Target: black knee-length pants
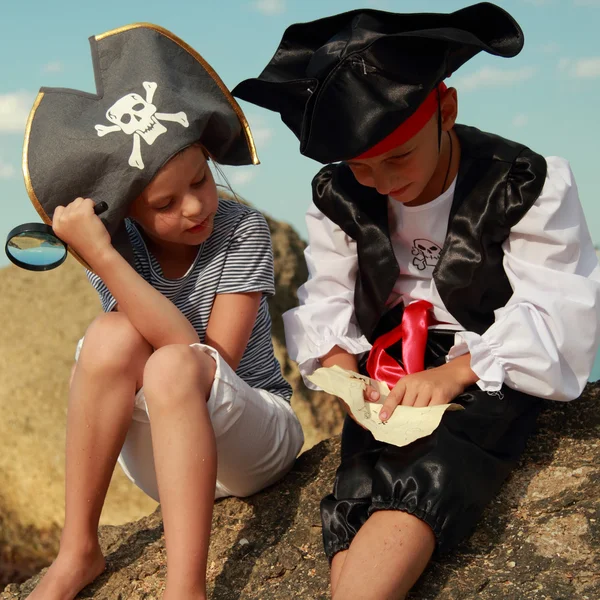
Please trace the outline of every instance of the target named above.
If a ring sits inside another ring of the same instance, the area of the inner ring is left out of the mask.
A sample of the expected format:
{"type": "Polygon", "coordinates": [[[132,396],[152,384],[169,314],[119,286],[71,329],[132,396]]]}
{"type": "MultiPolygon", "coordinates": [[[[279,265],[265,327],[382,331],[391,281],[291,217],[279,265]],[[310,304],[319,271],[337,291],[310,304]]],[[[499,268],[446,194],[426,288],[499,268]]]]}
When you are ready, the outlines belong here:
{"type": "MultiPolygon", "coordinates": [[[[403,447],[398,447],[375,440],[370,432],[360,427],[349,416],[345,419],[342,435],[341,463],[337,471],[333,492],[321,501],[321,512],[325,552],[330,560],[337,552],[347,549],[358,531],[372,513],[379,510],[403,510],[428,523],[436,536],[436,552],[445,553],[471,534],[487,504],[492,500],[519,459],[532,432],[541,406],[541,400],[503,386],[499,392],[487,393],[473,385],[453,401],[463,406],[466,410],[446,412],[438,428],[430,435],[403,447]]],[[[428,366],[441,365],[454,339],[453,332],[430,331],[425,359],[428,366]]]]}

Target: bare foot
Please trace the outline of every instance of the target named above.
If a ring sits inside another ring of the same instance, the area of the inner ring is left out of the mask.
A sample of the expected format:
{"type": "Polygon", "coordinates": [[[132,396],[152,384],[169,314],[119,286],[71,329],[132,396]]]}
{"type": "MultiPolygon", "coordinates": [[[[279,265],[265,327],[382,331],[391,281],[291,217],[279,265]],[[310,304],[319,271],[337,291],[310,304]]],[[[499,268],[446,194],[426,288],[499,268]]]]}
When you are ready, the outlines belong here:
{"type": "Polygon", "coordinates": [[[69,555],[65,552],[59,554],[33,592],[25,600],[73,600],[80,591],[98,577],[105,570],[105,560],[98,546],[93,552],[84,554],[69,555]]]}

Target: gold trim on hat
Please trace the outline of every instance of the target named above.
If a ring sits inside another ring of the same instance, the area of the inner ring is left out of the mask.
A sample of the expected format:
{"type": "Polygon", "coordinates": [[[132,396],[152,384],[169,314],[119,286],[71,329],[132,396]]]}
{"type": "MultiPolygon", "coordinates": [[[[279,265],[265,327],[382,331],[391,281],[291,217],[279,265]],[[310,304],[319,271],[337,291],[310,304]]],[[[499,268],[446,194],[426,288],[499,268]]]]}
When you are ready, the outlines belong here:
{"type": "MultiPolygon", "coordinates": [[[[29,142],[32,125],[35,114],[44,96],[44,92],[40,92],[37,96],[29,115],[26,126],[22,158],[22,170],[24,178],[26,190],[35,209],[45,224],[52,226],[52,220],[47,214],[38,199],[33,187],[31,180],[28,163],[29,142]]],[[[90,266],[73,250],[67,245],[68,252],[83,266],[87,269],[91,270],[90,266]]]]}
{"type": "Polygon", "coordinates": [[[197,60],[211,77],[217,85],[222,93],[230,104],[242,126],[246,140],[247,145],[250,152],[253,164],[256,165],[260,163],[251,131],[247,120],[241,108],[229,91],[219,76],[200,54],[184,41],[171,32],[164,28],[150,23],[141,22],[123,26],[95,36],[95,40],[98,42],[110,36],[115,35],[138,28],[145,28],[153,30],[161,34],[177,44],[197,60]]]}
{"type": "Polygon", "coordinates": [[[29,114],[26,126],[24,143],[22,157],[22,170],[25,181],[26,190],[34,207],[46,225],[51,225],[52,221],[43,208],[36,195],[31,182],[28,163],[29,140],[34,116],[36,111],[44,96],[44,92],[40,92],[37,96],[32,108],[29,114]]]}

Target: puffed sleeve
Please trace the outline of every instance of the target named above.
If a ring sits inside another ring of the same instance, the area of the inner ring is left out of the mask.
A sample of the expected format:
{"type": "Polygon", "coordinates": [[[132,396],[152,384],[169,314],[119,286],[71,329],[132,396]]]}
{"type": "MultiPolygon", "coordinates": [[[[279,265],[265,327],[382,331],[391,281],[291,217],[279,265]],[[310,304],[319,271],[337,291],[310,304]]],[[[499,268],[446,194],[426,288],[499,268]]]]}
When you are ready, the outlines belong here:
{"type": "Polygon", "coordinates": [[[507,305],[495,311],[495,323],[481,336],[471,332],[456,333],[455,344],[448,354],[448,360],[467,352],[471,352],[471,368],[480,379],[477,385],[488,392],[498,390],[503,383],[510,387],[538,397],[566,401],[577,398],[588,380],[599,345],[600,297],[600,268],[579,199],[577,188],[568,161],[557,157],[547,158],[548,171],[541,195],[524,217],[512,229],[504,245],[504,268],[513,289],[513,294],[507,305]]]}
{"type": "MultiPolygon", "coordinates": [[[[308,211],[306,217],[309,239],[305,254],[309,275],[308,281],[298,289],[299,306],[284,313],[283,318],[289,356],[298,363],[304,379],[320,366],[319,359],[337,345],[352,354],[357,355],[369,350],[371,346],[358,327],[354,314],[354,290],[358,265],[356,245],[341,229],[319,211],[313,204],[308,211]]],[[[306,385],[313,389],[317,388],[305,379],[306,385]]]]}

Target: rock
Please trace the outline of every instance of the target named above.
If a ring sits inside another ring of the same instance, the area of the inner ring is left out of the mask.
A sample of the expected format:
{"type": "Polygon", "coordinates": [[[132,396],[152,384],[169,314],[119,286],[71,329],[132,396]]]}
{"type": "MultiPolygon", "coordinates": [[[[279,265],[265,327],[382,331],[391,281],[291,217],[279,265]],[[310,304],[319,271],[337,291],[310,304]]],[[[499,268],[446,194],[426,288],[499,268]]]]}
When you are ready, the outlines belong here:
{"type": "MultiPolygon", "coordinates": [[[[3,323],[3,334],[0,340],[0,370],[2,381],[0,388],[0,581],[0,587],[10,581],[22,581],[45,565],[56,552],[64,508],[64,447],[68,382],[76,344],[89,324],[101,310],[97,294],[89,284],[82,267],[70,256],[65,264],[53,271],[33,273],[10,266],[0,270],[0,307],[3,323]]],[[[305,244],[291,226],[268,218],[273,238],[276,296],[271,302],[274,346],[285,375],[295,389],[292,404],[299,416],[305,435],[304,450],[340,431],[341,412],[336,402],[327,394],[306,390],[296,367],[286,353],[281,313],[297,304],[296,289],[307,277],[303,252],[305,244]]],[[[101,524],[123,524],[153,511],[157,505],[126,479],[121,470],[116,468],[102,516],[101,524]]]]}
{"type": "MultiPolygon", "coordinates": [[[[531,439],[521,465],[509,479],[496,499],[488,508],[474,535],[450,557],[434,560],[408,598],[417,600],[592,600],[600,597],[600,571],[598,561],[600,489],[600,384],[589,384],[581,399],[572,403],[548,402],[537,434],[531,439]]],[[[338,460],[339,438],[328,439],[302,455],[289,475],[273,487],[247,499],[224,499],[215,505],[209,564],[210,597],[216,600],[269,600],[294,598],[316,600],[328,599],[328,565],[322,550],[318,501],[330,490],[338,460]]],[[[102,546],[108,557],[108,571],[78,597],[102,600],[160,600],[165,574],[165,552],[160,510],[129,525],[101,528],[102,546]]],[[[21,585],[10,585],[0,596],[0,600],[23,600],[39,580],[39,575],[21,585]]]]}
{"type": "Polygon", "coordinates": [[[276,295],[270,299],[270,312],[273,324],[273,338],[276,356],[282,366],[284,375],[294,389],[292,405],[301,422],[305,436],[305,444],[303,450],[310,448],[320,441],[340,432],[341,423],[343,419],[342,411],[338,403],[330,395],[323,392],[307,390],[296,365],[289,357],[286,349],[282,313],[298,305],[296,289],[308,279],[308,273],[303,254],[306,244],[290,225],[275,221],[267,216],[272,236],[276,282],[276,295]]]}

